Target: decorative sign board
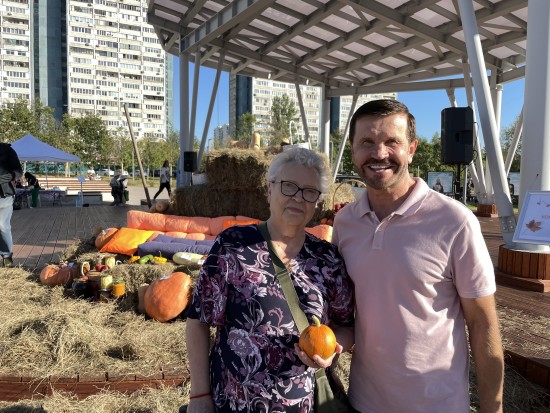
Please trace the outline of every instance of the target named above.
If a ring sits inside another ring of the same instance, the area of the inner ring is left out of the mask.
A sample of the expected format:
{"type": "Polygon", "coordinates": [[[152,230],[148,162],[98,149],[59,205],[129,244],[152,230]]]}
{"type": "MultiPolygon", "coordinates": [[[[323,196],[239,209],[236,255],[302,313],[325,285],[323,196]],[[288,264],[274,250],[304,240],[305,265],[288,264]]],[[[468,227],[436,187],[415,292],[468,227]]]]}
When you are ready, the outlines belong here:
{"type": "Polygon", "coordinates": [[[531,191],[526,193],[525,199],[523,203],[513,241],[516,242],[550,245],[550,191],[531,191]]]}
{"type": "Polygon", "coordinates": [[[428,178],[427,183],[430,188],[442,193],[447,194],[453,194],[453,184],[454,176],[453,172],[428,172],[428,178]],[[441,190],[439,185],[443,188],[441,190]]]}

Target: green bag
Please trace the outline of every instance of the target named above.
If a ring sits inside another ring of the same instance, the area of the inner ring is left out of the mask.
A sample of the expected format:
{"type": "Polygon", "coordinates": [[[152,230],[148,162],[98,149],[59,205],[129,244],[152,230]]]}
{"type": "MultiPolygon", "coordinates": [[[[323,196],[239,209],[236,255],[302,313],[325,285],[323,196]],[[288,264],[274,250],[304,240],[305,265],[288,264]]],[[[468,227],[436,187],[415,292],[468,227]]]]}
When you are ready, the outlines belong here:
{"type": "MultiPolygon", "coordinates": [[[[315,374],[314,409],[315,413],[346,413],[354,411],[349,402],[343,386],[334,369],[338,360],[338,355],[336,355],[333,361],[331,368],[327,369],[330,376],[330,380],[327,376],[324,369],[319,369],[315,374]]],[[[258,228],[268,245],[271,258],[273,262],[278,279],[298,329],[302,331],[310,325],[305,314],[299,305],[299,300],[289,274],[285,267],[272,246],[271,239],[265,222],[258,224],[258,228]]]]}
{"type": "Polygon", "coordinates": [[[124,190],[123,192],[125,200],[128,201],[129,201],[129,192],[128,190],[124,190]]]}
{"type": "MultiPolygon", "coordinates": [[[[316,378],[314,396],[314,411],[317,413],[345,413],[354,411],[349,402],[347,395],[338,377],[333,377],[337,374],[331,369],[329,369],[329,375],[331,375],[334,380],[330,380],[324,370],[320,369],[315,374],[316,378]]],[[[333,364],[334,366],[337,362],[336,356],[333,364]]]]}

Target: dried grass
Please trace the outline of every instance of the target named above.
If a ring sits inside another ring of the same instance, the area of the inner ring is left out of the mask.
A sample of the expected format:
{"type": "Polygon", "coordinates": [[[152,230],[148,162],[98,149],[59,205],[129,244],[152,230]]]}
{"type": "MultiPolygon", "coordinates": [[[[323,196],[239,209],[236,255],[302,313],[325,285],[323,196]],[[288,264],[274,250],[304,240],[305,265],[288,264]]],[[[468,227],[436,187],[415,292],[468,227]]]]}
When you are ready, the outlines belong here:
{"type": "MultiPolygon", "coordinates": [[[[137,287],[143,282],[147,282],[178,269],[197,277],[198,267],[124,264],[112,270],[115,275],[125,275],[128,293],[123,301],[105,303],[65,298],[62,287],[48,288],[37,283],[37,275],[20,268],[4,269],[0,272],[0,282],[3,286],[0,302],[2,310],[0,314],[0,374],[14,374],[29,375],[41,381],[50,376],[72,376],[78,374],[96,374],[101,372],[152,374],[167,366],[187,366],[187,356],[184,335],[185,320],[180,318],[168,323],[159,323],[135,312],[137,287]]],[[[41,400],[22,400],[15,403],[0,402],[0,412],[173,412],[189,398],[189,382],[182,387],[145,390],[128,395],[106,391],[79,401],[72,395],[58,392],[41,400]]],[[[505,376],[504,400],[506,413],[541,413],[550,411],[550,395],[548,391],[531,383],[507,366],[505,376]]],[[[530,323],[534,334],[548,335],[550,321],[545,317],[536,318],[517,311],[498,307],[503,331],[530,323]]],[[[69,247],[63,256],[67,259],[80,261],[92,259],[97,252],[86,242],[79,241],[69,247]]],[[[343,354],[337,369],[346,387],[349,370],[350,354],[343,354]]],[[[472,402],[471,411],[477,412],[478,406],[473,366],[471,372],[472,402]]]]}
{"type": "Polygon", "coordinates": [[[225,149],[210,152],[205,162],[205,172],[207,176],[208,186],[212,190],[239,190],[258,189],[265,186],[265,174],[271,162],[273,155],[266,154],[262,151],[247,149],[225,149]]]}

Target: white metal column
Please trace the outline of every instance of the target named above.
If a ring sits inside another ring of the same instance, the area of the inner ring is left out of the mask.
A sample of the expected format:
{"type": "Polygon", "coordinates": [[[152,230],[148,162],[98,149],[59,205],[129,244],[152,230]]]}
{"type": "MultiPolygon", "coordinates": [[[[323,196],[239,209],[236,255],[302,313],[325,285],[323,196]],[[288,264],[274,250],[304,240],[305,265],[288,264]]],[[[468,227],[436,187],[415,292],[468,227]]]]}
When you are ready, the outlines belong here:
{"type": "Polygon", "coordinates": [[[213,87],[208,110],[203,131],[202,140],[201,138],[200,147],[197,159],[197,164],[200,165],[202,160],[207,139],[212,115],[217,93],[222,69],[225,58],[225,54],[221,51],[217,66],[216,74],[213,87]]]}
{"type": "Polygon", "coordinates": [[[347,140],[351,119],[355,111],[356,106],[358,99],[358,95],[354,93],[351,107],[348,116],[345,129],[343,134],[339,148],[338,155],[332,171],[333,177],[332,175],[333,182],[335,181],[341,161],[347,140]]]}
{"type": "Polygon", "coordinates": [[[498,132],[490,94],[480,37],[478,32],[472,0],[458,0],[459,9],[464,31],[464,35],[476,94],[476,101],[481,102],[478,106],[485,144],[487,152],[487,161],[491,171],[493,183],[495,190],[495,202],[499,212],[500,225],[504,241],[508,247],[513,245],[512,240],[516,226],[516,221],[504,171],[504,163],[498,137],[498,132]]]}
{"type": "MultiPolygon", "coordinates": [[[[550,118],[548,114],[550,110],[550,24],[550,2],[546,0],[529,0],[528,17],[526,69],[525,84],[524,119],[524,130],[521,163],[520,198],[520,210],[526,191],[550,190],[550,118]]],[[[521,248],[527,250],[550,251],[550,246],[530,244],[521,244],[521,248]]]]}
{"type": "Polygon", "coordinates": [[[470,166],[470,174],[474,183],[475,192],[478,202],[485,204],[487,204],[487,194],[485,184],[483,162],[482,163],[481,149],[475,103],[473,98],[472,85],[470,74],[470,67],[466,59],[462,59],[465,89],[467,100],[467,105],[472,109],[474,118],[474,140],[475,150],[477,154],[473,162],[470,166]]]}
{"type": "Polygon", "coordinates": [[[300,86],[298,83],[295,83],[295,88],[299,105],[302,123],[303,128],[306,141],[306,142],[310,143],[310,148],[311,146],[309,131],[307,123],[307,119],[304,107],[300,86]]]}
{"type": "Polygon", "coordinates": [[[320,140],[319,145],[319,151],[324,153],[329,157],[330,137],[330,98],[325,90],[327,86],[323,86],[321,90],[321,103],[319,137],[320,140]]]}
{"type": "Polygon", "coordinates": [[[189,134],[189,64],[188,55],[184,54],[180,54],[179,58],[180,78],[180,147],[180,155],[178,165],[178,172],[177,187],[190,186],[191,180],[191,174],[183,172],[184,154],[188,146],[189,134]]]}
{"type": "Polygon", "coordinates": [[[511,165],[515,156],[519,142],[519,140],[522,134],[523,128],[523,119],[524,109],[522,108],[515,128],[514,133],[513,139],[508,150],[507,156],[505,162],[505,170],[507,176],[510,171],[511,165]]]}

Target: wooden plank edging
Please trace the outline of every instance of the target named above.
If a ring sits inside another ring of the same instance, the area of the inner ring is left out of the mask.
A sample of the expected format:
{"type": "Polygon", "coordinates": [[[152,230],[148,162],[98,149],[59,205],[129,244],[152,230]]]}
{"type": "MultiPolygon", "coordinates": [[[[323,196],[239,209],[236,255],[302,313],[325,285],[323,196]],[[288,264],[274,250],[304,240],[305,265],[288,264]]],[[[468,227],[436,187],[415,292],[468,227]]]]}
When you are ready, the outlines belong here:
{"type": "Polygon", "coordinates": [[[80,399],[96,394],[102,391],[115,391],[128,394],[140,390],[148,388],[174,387],[182,385],[189,380],[189,372],[184,368],[162,370],[151,375],[131,374],[112,374],[106,373],[88,374],[64,377],[60,376],[53,376],[42,380],[15,374],[8,374],[0,375],[0,401],[6,401],[11,402],[23,399],[40,399],[52,394],[54,390],[73,393],[80,399]]]}

